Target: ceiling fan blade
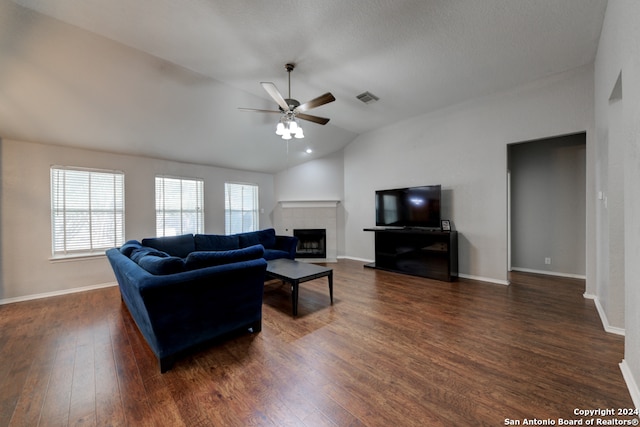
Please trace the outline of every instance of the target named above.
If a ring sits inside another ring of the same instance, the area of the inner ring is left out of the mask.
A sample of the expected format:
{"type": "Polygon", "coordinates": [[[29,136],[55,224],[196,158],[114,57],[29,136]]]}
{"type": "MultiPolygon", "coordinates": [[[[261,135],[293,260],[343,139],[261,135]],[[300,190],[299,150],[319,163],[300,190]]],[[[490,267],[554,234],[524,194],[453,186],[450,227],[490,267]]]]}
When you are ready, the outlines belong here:
{"type": "Polygon", "coordinates": [[[313,122],[322,125],[324,125],[328,123],[330,119],[302,113],[299,113],[295,115],[295,116],[300,119],[313,122]]]}
{"type": "Polygon", "coordinates": [[[305,103],[300,105],[301,106],[296,107],[295,112],[303,112],[323,105],[331,102],[335,101],[335,97],[329,92],[324,94],[305,103]]]}
{"type": "Polygon", "coordinates": [[[239,110],[247,112],[256,112],[275,113],[282,114],[282,112],[278,110],[271,110],[261,109],[245,108],[241,108],[240,106],[239,110]]]}
{"type": "Polygon", "coordinates": [[[260,83],[265,90],[276,102],[285,112],[290,110],[290,109],[283,97],[280,93],[276,87],[274,83],[268,82],[262,82],[260,83]]]}

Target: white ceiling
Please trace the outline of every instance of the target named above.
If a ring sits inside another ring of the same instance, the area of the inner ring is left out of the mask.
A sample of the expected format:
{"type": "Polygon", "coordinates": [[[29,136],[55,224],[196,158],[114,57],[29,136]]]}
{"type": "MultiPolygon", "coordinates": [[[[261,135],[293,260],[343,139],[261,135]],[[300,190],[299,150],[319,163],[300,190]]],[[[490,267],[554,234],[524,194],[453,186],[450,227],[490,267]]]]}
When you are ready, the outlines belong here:
{"type": "Polygon", "coordinates": [[[76,146],[272,173],[342,148],[359,134],[411,117],[492,93],[593,62],[607,2],[603,0],[308,0],[230,1],[214,0],[0,0],[0,137],[76,146]],[[287,144],[273,134],[278,115],[240,112],[237,107],[273,109],[277,107],[258,83],[271,80],[287,96],[286,62],[297,64],[292,74],[292,97],[304,102],[330,90],[338,100],[308,113],[331,118],[327,126],[303,122],[306,139],[287,144]],[[367,90],[381,98],[376,104],[364,105],[355,96],[367,90]],[[311,156],[301,153],[308,145],[316,151],[311,156]]]}

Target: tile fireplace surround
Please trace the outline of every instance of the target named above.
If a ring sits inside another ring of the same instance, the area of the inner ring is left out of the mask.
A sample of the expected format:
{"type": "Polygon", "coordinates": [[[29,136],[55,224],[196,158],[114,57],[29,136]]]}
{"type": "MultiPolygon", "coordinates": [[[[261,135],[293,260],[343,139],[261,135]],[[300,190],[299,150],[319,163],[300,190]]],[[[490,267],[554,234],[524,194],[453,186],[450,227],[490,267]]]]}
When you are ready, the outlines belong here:
{"type": "Polygon", "coordinates": [[[275,227],[279,234],[288,235],[293,235],[293,229],[326,229],[326,258],[322,259],[309,258],[299,260],[310,262],[316,261],[333,262],[337,262],[337,208],[340,201],[279,201],[279,215],[274,216],[275,227]]]}

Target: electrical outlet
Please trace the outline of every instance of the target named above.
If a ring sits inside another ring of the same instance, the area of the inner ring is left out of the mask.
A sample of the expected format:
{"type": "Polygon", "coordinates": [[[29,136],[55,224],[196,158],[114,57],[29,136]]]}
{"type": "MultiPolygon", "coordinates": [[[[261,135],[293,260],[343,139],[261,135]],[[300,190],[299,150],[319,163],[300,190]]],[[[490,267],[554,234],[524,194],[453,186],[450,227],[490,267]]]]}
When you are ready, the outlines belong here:
{"type": "Polygon", "coordinates": [[[546,257],[545,260],[544,259],[546,265],[550,265],[551,263],[551,259],[550,257],[546,257]]]}

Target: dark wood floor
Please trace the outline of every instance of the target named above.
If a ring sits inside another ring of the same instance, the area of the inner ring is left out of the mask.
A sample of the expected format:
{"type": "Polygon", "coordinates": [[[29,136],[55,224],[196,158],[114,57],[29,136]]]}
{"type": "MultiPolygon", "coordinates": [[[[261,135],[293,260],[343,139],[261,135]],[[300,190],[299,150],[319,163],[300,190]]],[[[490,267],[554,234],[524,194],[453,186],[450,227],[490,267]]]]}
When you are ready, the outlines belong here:
{"type": "Polygon", "coordinates": [[[292,318],[288,288],[272,281],[265,288],[262,333],[246,334],[179,359],[172,370],[161,375],[156,361],[121,302],[117,287],[70,295],[0,306],[0,426],[98,425],[201,426],[447,426],[506,425],[506,420],[575,418],[574,408],[592,409],[633,407],[618,365],[623,357],[623,337],[604,333],[593,302],[583,298],[584,281],[514,273],[511,287],[464,280],[446,283],[363,268],[363,263],[342,260],[334,266],[335,305],[330,306],[326,278],[300,285],[299,318],[292,318]]]}

